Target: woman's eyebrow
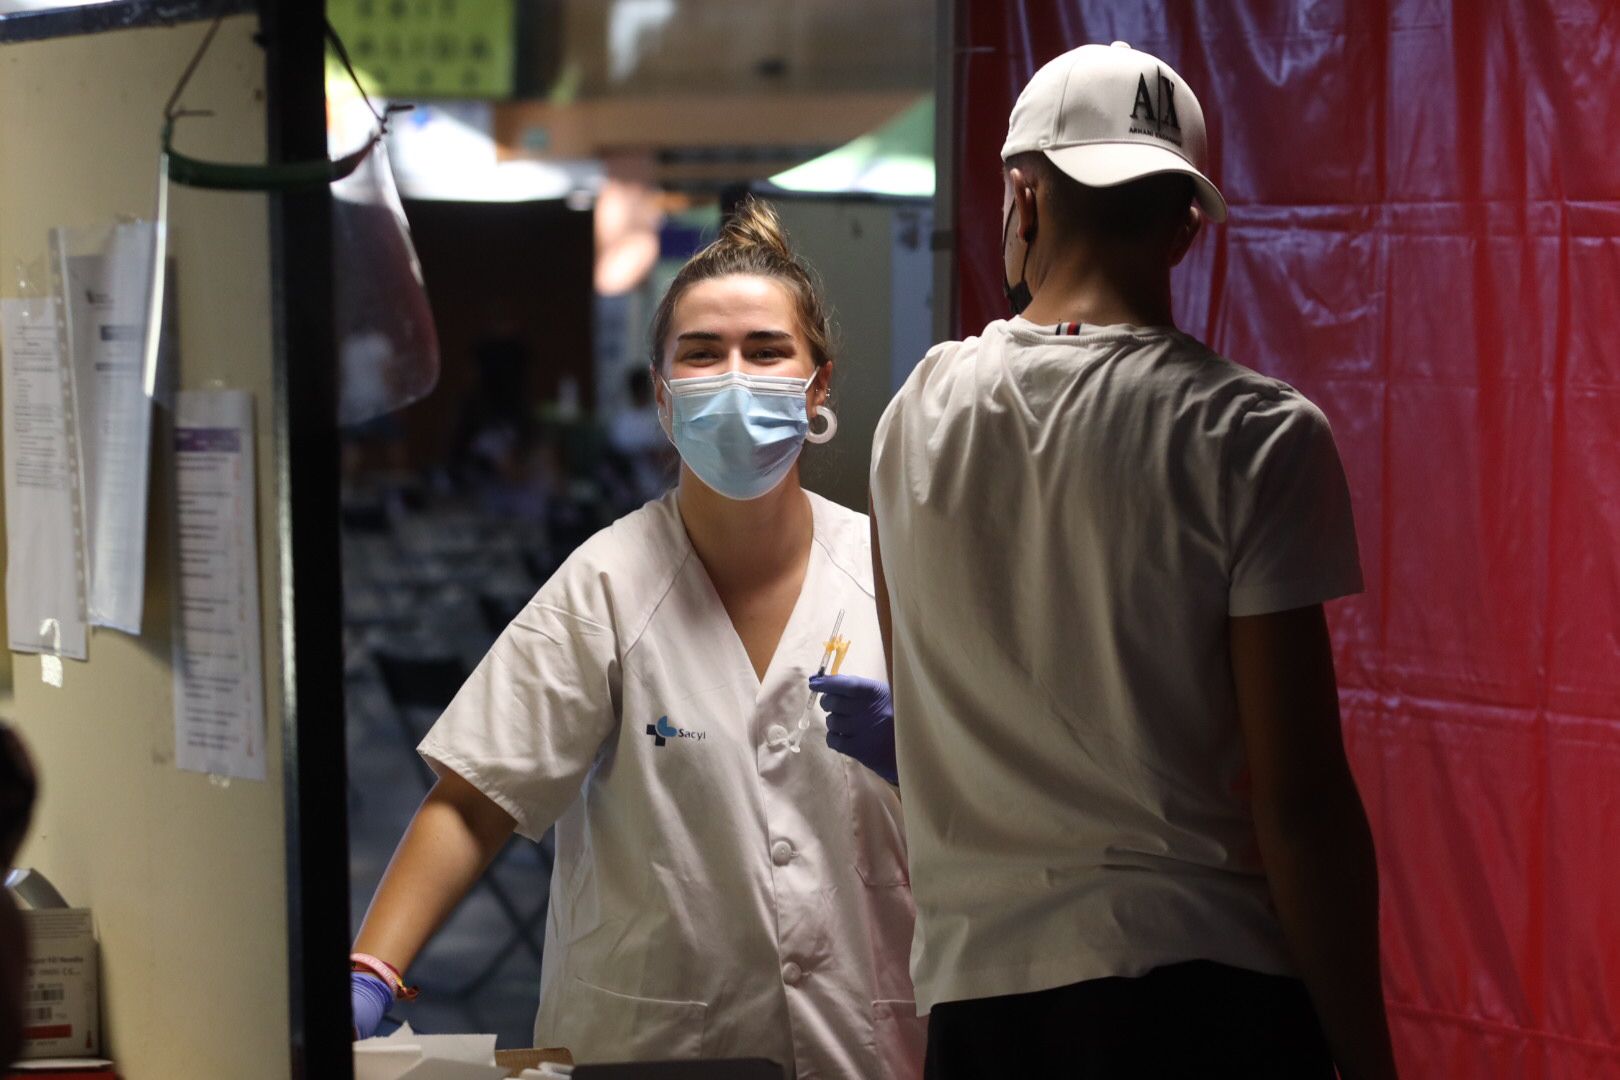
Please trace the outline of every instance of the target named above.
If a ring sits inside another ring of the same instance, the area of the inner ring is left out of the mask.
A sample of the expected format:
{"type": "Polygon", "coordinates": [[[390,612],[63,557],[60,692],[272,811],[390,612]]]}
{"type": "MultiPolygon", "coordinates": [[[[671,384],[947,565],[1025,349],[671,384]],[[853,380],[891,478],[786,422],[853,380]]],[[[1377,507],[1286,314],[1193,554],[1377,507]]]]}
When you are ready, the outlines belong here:
{"type": "MultiPolygon", "coordinates": [[[[750,341],[767,341],[776,342],[791,341],[792,335],[786,331],[761,329],[749,332],[744,339],[750,341]]],[[[677,335],[676,341],[691,341],[720,342],[724,340],[723,335],[710,331],[687,331],[677,335]]]]}

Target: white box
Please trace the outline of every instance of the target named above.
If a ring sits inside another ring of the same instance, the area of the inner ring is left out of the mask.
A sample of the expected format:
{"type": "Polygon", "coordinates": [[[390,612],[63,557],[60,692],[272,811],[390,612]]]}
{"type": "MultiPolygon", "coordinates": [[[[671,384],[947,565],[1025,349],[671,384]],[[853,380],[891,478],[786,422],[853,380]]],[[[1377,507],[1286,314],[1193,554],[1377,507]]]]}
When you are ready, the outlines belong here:
{"type": "Polygon", "coordinates": [[[29,945],[22,1055],[23,1060],[63,1056],[95,1056],[100,1050],[98,953],[89,909],[23,910],[29,945]]]}

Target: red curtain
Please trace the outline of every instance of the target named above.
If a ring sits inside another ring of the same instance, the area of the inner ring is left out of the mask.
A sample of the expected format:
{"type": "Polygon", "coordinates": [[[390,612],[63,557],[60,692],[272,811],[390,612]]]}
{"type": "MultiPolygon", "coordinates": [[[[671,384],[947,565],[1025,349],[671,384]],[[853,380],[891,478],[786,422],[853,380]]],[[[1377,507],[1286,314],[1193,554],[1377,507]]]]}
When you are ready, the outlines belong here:
{"type": "Polygon", "coordinates": [[[1228,224],[1209,228],[1176,278],[1179,324],[1231,358],[1294,383],[1329,415],[1351,480],[1368,591],[1332,606],[1346,738],[1379,843],[1386,987],[1399,1056],[1408,1077],[1620,1077],[1620,5],[1610,0],[1420,0],[1180,3],[1103,0],[958,0],[956,162],[960,328],[971,332],[1005,311],[999,285],[1000,148],[1012,99],[1038,65],[1074,45],[1123,39],[1170,62],[1199,96],[1211,126],[1212,175],[1232,206],[1228,224]]]}

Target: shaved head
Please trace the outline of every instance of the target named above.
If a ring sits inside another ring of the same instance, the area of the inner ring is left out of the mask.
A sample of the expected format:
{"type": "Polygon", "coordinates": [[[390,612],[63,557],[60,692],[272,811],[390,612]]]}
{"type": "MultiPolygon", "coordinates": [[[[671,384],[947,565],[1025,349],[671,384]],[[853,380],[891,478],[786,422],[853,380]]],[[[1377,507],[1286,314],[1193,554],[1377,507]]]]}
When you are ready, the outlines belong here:
{"type": "Polygon", "coordinates": [[[1062,172],[1042,152],[1034,151],[1015,155],[1005,162],[1006,169],[1017,169],[1031,186],[1044,195],[1054,231],[1064,239],[1084,239],[1107,245],[1169,245],[1185,221],[1195,195],[1191,178],[1179,173],[1152,175],[1107,188],[1084,186],[1062,172]]]}

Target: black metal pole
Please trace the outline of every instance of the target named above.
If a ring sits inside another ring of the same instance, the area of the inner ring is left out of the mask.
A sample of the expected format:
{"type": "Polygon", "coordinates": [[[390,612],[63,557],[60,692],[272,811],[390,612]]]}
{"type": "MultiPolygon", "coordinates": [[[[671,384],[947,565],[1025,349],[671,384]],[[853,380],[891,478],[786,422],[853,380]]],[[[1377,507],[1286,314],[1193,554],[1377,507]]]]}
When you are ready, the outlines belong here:
{"type": "MultiPolygon", "coordinates": [[[[346,964],[349,930],[339,512],[339,447],[336,420],[337,370],[333,323],[330,190],[272,195],[270,211],[276,378],[275,422],[283,673],[282,700],[292,1076],[298,1080],[349,1080],[352,1076],[350,1007],[346,964]]],[[[266,52],[269,157],[272,163],[319,158],[327,154],[324,72],[324,2],[320,0],[260,0],[260,21],[266,52]]]]}

